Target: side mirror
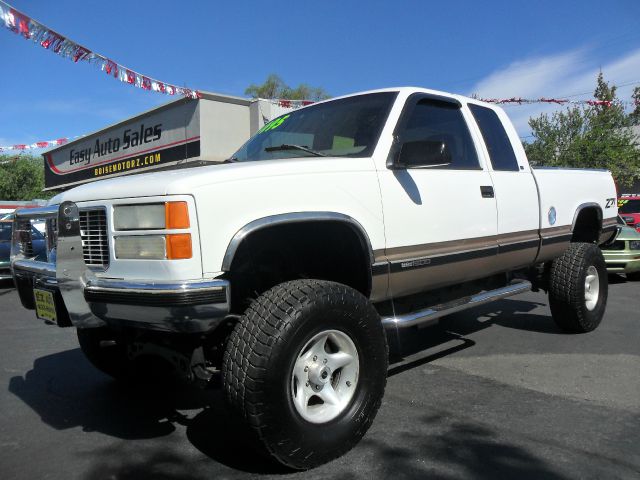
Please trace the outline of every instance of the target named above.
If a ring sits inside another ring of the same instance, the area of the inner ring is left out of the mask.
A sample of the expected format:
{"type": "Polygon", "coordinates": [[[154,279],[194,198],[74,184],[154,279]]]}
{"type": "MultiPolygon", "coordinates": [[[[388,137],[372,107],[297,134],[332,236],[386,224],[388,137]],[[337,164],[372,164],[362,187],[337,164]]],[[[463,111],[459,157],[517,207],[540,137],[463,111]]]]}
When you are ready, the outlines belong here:
{"type": "Polygon", "coordinates": [[[422,141],[406,142],[401,145],[397,161],[398,165],[405,168],[420,167],[426,167],[445,166],[452,163],[452,159],[451,152],[444,140],[430,140],[426,141],[422,141]]]}

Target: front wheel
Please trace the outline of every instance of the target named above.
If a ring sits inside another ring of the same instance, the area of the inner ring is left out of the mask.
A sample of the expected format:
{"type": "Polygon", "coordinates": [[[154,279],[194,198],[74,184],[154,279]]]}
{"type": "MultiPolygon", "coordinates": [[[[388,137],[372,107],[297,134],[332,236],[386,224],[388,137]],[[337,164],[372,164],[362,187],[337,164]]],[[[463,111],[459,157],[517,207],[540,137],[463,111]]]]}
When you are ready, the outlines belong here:
{"type": "Polygon", "coordinates": [[[371,424],[380,405],[386,383],[387,365],[387,350],[386,337],[378,315],[368,300],[358,292],[346,286],[328,281],[299,280],[284,283],[269,290],[252,303],[240,320],[230,337],[223,360],[223,385],[227,401],[254,429],[267,451],[281,463],[296,469],[307,469],[329,461],[347,452],[361,439],[371,424]]]}
{"type": "Polygon", "coordinates": [[[606,266],[601,250],[595,244],[585,243],[572,243],[562,256],[554,260],[551,267],[550,278],[549,299],[552,316],[555,322],[563,331],[573,333],[582,333],[591,331],[598,327],[604,315],[608,293],[608,282],[606,266]]]}

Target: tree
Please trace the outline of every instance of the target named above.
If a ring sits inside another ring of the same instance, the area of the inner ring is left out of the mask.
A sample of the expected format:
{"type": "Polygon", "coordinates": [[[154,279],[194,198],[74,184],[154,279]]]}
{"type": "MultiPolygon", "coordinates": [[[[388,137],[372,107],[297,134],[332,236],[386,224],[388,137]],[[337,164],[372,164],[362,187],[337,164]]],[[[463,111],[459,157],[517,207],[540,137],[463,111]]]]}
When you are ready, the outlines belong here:
{"type": "Polygon", "coordinates": [[[634,102],[634,109],[629,115],[630,125],[640,125],[640,86],[636,86],[633,91],[632,95],[632,99],[634,102]]]}
{"type": "Polygon", "coordinates": [[[330,97],[322,87],[313,87],[303,83],[295,88],[289,87],[277,74],[270,74],[262,85],[251,84],[245,90],[245,94],[254,98],[275,99],[306,100],[319,101],[330,97]]]}
{"type": "Polygon", "coordinates": [[[550,115],[543,114],[528,121],[535,139],[532,143],[525,144],[526,153],[533,165],[555,166],[585,168],[605,168],[611,171],[619,185],[631,185],[636,179],[640,179],[640,151],[637,140],[629,127],[631,114],[627,115],[622,104],[617,102],[616,87],[608,84],[601,73],[597,76],[597,83],[594,95],[596,99],[612,103],[606,105],[574,106],[550,115]]]}
{"type": "Polygon", "coordinates": [[[49,198],[57,192],[43,192],[44,184],[44,170],[43,161],[41,157],[30,155],[0,155],[0,199],[7,200],[30,200],[38,198],[49,198]]]}

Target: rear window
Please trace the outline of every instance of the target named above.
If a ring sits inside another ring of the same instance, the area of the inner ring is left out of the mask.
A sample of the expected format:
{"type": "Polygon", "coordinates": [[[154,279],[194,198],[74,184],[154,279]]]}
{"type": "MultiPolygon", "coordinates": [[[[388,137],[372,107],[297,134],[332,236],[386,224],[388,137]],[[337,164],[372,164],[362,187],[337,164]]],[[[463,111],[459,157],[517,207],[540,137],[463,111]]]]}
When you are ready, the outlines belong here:
{"type": "Polygon", "coordinates": [[[11,239],[12,225],[11,223],[0,223],[0,241],[10,241],[11,239]]]}
{"type": "Polygon", "coordinates": [[[640,213],[640,199],[618,199],[618,209],[619,213],[640,213]]]}

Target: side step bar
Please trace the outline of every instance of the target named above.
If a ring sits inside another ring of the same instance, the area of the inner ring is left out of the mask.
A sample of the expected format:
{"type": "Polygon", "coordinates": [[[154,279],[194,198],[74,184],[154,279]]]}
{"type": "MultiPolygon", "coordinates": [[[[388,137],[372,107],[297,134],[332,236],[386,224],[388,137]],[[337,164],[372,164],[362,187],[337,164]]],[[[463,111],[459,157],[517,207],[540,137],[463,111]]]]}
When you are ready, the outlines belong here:
{"type": "Polygon", "coordinates": [[[385,328],[404,328],[429,323],[444,316],[471,308],[511,296],[531,290],[532,286],[530,282],[524,280],[501,288],[480,293],[471,297],[468,302],[456,305],[452,307],[439,309],[436,307],[432,307],[405,314],[387,317],[382,317],[382,323],[385,328]]]}

